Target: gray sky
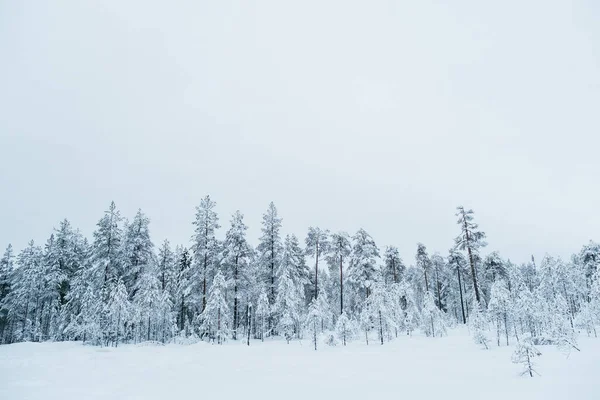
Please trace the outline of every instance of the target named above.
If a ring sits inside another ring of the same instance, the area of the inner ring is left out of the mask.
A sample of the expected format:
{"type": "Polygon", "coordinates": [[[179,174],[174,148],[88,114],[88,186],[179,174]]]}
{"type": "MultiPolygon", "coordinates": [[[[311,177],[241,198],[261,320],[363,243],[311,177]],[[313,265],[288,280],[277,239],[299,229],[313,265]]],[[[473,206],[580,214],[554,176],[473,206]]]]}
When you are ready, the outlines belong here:
{"type": "Polygon", "coordinates": [[[70,1],[0,1],[0,247],[10,242],[19,250],[31,237],[42,244],[64,216],[89,236],[113,198],[124,216],[132,217],[139,206],[149,215],[155,244],[168,237],[172,243],[189,244],[195,207],[206,193],[217,200],[223,235],[231,214],[238,208],[245,214],[253,243],[258,236],[262,214],[273,199],[283,219],[284,232],[304,236],[309,225],[352,232],[363,226],[381,246],[397,244],[405,260],[413,262],[417,241],[445,255],[457,233],[455,207],[460,204],[474,209],[481,228],[488,234],[488,251],[496,250],[518,262],[547,251],[565,257],[590,239],[600,240],[600,4],[596,1],[328,1],[70,1]]]}

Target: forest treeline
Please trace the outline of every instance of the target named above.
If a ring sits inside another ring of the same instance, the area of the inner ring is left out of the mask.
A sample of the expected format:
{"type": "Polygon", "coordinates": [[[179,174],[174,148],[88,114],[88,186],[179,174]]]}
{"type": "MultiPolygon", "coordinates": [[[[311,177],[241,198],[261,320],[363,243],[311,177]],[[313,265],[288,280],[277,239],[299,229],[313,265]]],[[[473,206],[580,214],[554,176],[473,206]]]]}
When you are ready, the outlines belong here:
{"type": "Polygon", "coordinates": [[[412,262],[405,262],[394,245],[380,249],[366,230],[360,229],[352,235],[310,226],[303,240],[292,234],[281,237],[282,219],[272,202],[262,218],[262,234],[256,247],[247,242],[244,216],[237,210],[230,218],[223,238],[216,235],[221,227],[214,201],[207,195],[197,207],[190,246],[172,246],[167,239],[156,248],[150,237],[150,219],[140,210],[130,221],[123,218],[113,202],[98,222],[92,237],[86,238],[66,220],[62,221],[42,247],[32,241],[17,254],[10,244],[0,260],[0,342],[80,340],[90,344],[103,345],[149,341],[182,343],[200,339],[222,344],[225,340],[260,340],[278,335],[288,341],[307,337],[314,343],[345,344],[349,340],[384,341],[419,330],[430,337],[444,335],[448,327],[469,322],[475,341],[487,347],[491,341],[500,346],[526,336],[534,343],[568,343],[574,346],[577,332],[595,335],[600,316],[600,245],[591,241],[568,260],[546,256],[540,262],[512,263],[496,252],[483,255],[486,236],[475,223],[473,211],[457,207],[457,236],[447,254],[429,253],[425,245],[418,242],[412,262]]]}

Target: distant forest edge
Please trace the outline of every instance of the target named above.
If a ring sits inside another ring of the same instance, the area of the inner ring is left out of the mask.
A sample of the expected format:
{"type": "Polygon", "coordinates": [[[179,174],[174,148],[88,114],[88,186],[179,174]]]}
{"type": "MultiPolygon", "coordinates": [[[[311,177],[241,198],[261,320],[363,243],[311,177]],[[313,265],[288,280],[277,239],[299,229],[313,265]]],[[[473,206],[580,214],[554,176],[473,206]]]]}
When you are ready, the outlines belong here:
{"type": "Polygon", "coordinates": [[[474,341],[484,347],[522,341],[533,344],[565,344],[575,349],[579,332],[594,336],[600,319],[600,245],[591,241],[569,260],[545,256],[541,261],[516,264],[502,258],[496,251],[482,256],[486,235],[475,223],[473,210],[457,207],[457,236],[447,255],[429,255],[425,245],[418,242],[413,264],[407,266],[395,246],[387,246],[382,252],[368,232],[361,228],[352,236],[345,232],[334,232],[310,226],[303,243],[294,235],[281,236],[282,220],[272,202],[262,218],[262,234],[256,247],[247,242],[244,216],[237,210],[231,217],[224,239],[215,234],[220,227],[214,201],[207,195],[196,209],[191,245],[172,247],[167,239],[156,249],[150,237],[149,219],[140,209],[131,221],[122,218],[113,201],[98,223],[90,241],[64,219],[41,248],[32,241],[17,255],[10,244],[0,260],[0,343],[79,340],[90,344],[107,346],[147,341],[185,343],[204,340],[219,344],[229,340],[263,340],[267,337],[280,337],[288,341],[309,337],[317,350],[317,343],[346,345],[350,340],[367,340],[382,344],[400,335],[411,335],[415,330],[432,337],[445,335],[448,327],[469,323],[474,341]]]}

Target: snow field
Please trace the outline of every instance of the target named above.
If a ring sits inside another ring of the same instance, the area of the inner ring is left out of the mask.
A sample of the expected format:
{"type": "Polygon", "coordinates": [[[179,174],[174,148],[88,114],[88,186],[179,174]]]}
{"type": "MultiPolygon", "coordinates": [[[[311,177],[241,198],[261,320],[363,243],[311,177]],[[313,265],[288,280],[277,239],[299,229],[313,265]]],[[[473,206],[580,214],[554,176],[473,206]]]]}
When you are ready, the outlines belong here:
{"type": "Polygon", "coordinates": [[[574,351],[567,355],[553,346],[537,346],[543,355],[535,360],[540,376],[533,378],[519,376],[522,367],[511,362],[512,346],[497,347],[494,342],[489,350],[480,349],[472,340],[465,329],[455,329],[443,338],[409,337],[403,336],[382,346],[374,341],[368,346],[356,339],[347,346],[330,347],[323,345],[315,352],[308,340],[286,344],[284,340],[252,341],[250,346],[231,341],[221,346],[208,344],[152,346],[126,345],[116,348],[85,346],[75,342],[57,343],[21,343],[0,346],[0,400],[82,400],[111,399],[116,400],[201,399],[368,399],[379,398],[519,400],[556,399],[600,400],[600,340],[580,337],[581,352],[574,351]]]}

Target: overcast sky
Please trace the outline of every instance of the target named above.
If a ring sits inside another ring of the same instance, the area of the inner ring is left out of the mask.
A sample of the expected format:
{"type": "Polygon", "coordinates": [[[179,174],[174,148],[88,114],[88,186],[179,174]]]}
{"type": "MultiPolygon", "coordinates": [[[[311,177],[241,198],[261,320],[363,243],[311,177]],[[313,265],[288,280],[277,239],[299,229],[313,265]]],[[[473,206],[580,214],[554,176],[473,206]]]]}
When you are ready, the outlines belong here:
{"type": "Polygon", "coordinates": [[[150,216],[153,239],[158,244],[166,237],[174,244],[189,244],[195,207],[207,193],[217,202],[223,234],[235,209],[244,212],[253,244],[259,236],[261,215],[273,200],[283,218],[283,233],[295,233],[303,239],[309,225],[352,233],[363,226],[381,247],[397,244],[404,259],[412,264],[418,241],[445,255],[458,231],[454,215],[457,204],[473,209],[492,249],[517,262],[548,252],[566,257],[592,238],[600,241],[600,4],[596,1],[328,1],[51,1],[0,1],[0,248],[11,242],[19,250],[32,238],[41,244],[65,216],[88,236],[112,199],[130,219],[139,207],[150,216]]]}

